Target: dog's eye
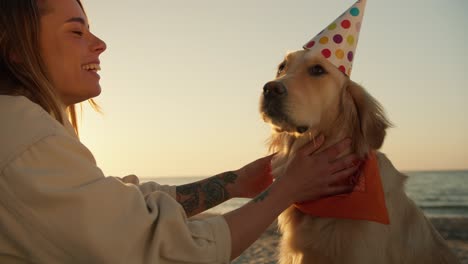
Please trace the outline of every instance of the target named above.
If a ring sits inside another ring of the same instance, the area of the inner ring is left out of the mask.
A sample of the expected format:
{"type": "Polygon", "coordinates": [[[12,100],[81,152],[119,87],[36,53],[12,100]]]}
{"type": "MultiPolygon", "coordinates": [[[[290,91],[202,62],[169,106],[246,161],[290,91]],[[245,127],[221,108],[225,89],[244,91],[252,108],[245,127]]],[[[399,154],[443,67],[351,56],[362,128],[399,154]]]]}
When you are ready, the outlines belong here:
{"type": "Polygon", "coordinates": [[[286,63],[284,62],[282,63],[278,66],[277,76],[278,75],[280,75],[283,71],[286,65],[286,63]]]}
{"type": "Polygon", "coordinates": [[[311,67],[308,70],[310,75],[315,76],[320,76],[327,73],[324,68],[320,65],[315,65],[311,67]]]}

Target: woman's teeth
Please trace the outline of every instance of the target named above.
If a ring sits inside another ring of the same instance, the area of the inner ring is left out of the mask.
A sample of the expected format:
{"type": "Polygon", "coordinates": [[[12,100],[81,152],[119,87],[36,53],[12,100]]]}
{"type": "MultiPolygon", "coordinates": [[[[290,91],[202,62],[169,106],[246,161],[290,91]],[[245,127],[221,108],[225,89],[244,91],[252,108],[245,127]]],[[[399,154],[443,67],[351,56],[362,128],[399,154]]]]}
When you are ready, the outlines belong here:
{"type": "Polygon", "coordinates": [[[99,64],[90,64],[82,66],[83,71],[84,70],[91,71],[100,71],[101,69],[99,64]]]}

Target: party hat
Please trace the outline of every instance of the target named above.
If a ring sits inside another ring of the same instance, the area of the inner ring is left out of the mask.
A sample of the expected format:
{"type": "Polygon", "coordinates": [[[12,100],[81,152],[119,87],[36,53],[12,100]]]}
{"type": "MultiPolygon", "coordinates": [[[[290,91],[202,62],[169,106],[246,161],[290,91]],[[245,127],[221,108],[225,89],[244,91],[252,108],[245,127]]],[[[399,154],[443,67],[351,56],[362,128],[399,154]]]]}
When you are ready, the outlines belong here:
{"type": "Polygon", "coordinates": [[[348,10],[338,17],[336,20],[323,30],[316,36],[304,45],[303,48],[312,52],[320,53],[341,71],[347,75],[350,76],[361,25],[366,5],[366,0],[359,0],[354,4],[348,10]]]}

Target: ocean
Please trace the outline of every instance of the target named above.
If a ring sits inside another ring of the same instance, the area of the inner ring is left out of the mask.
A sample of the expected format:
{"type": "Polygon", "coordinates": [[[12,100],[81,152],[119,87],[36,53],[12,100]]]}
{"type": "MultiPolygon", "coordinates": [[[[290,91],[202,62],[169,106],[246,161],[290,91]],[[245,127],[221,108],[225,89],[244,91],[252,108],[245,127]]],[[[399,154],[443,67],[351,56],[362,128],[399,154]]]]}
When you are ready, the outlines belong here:
{"type": "MultiPolygon", "coordinates": [[[[417,205],[430,217],[468,217],[468,170],[460,171],[417,171],[405,172],[409,177],[406,186],[406,191],[409,197],[414,200],[417,205]]],[[[155,181],[161,184],[178,185],[197,181],[206,177],[162,177],[151,179],[142,179],[145,181],[155,181]]],[[[250,200],[237,198],[228,201],[209,210],[208,212],[217,213],[224,213],[237,208],[248,202],[250,200]]]]}

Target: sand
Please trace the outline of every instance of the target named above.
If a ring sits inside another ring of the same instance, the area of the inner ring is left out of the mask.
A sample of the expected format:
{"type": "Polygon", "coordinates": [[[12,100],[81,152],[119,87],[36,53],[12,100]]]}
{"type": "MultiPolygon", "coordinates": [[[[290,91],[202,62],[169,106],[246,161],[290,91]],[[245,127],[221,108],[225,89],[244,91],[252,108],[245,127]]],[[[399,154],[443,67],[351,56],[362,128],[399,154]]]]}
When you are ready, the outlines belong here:
{"type": "MultiPolygon", "coordinates": [[[[447,241],[449,245],[461,261],[462,264],[468,264],[468,218],[431,218],[432,223],[440,233],[447,241]]],[[[276,225],[272,224],[262,235],[259,239],[240,256],[231,263],[238,264],[271,264],[276,263],[277,256],[276,256],[280,235],[277,230],[276,225]]]]}

